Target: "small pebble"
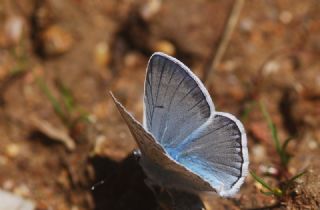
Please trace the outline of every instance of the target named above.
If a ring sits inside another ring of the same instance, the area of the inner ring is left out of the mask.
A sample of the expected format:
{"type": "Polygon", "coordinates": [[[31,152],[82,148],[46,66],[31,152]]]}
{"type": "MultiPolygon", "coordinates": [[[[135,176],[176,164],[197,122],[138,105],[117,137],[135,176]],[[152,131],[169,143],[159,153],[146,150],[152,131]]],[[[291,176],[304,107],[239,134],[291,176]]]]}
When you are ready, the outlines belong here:
{"type": "Polygon", "coordinates": [[[95,50],[95,62],[98,66],[103,67],[107,66],[110,63],[111,59],[110,49],[109,45],[105,42],[100,42],[96,45],[95,50]]]}
{"type": "Polygon", "coordinates": [[[141,14],[142,18],[146,20],[148,20],[155,16],[158,12],[160,9],[162,4],[162,0],[150,0],[142,7],[141,14]]]}
{"type": "Polygon", "coordinates": [[[288,11],[282,11],[279,16],[280,21],[284,24],[288,24],[292,21],[293,17],[292,13],[291,13],[288,11]]]}
{"type": "Polygon", "coordinates": [[[7,145],[6,148],[6,153],[9,157],[13,158],[17,156],[20,152],[20,148],[18,144],[12,143],[11,143],[7,145]]]}
{"type": "Polygon", "coordinates": [[[44,53],[49,56],[59,55],[64,53],[70,50],[74,42],[74,40],[70,33],[66,31],[62,28],[56,25],[53,25],[47,29],[41,34],[42,46],[44,53]]]}
{"type": "Polygon", "coordinates": [[[8,190],[12,190],[13,189],[15,184],[13,180],[7,179],[9,180],[5,180],[2,185],[3,189],[8,190]]]}
{"type": "Polygon", "coordinates": [[[140,55],[139,54],[130,52],[126,54],[124,58],[124,62],[126,67],[134,67],[138,64],[140,59],[142,58],[138,56],[140,55]]]}
{"type": "Polygon", "coordinates": [[[5,32],[7,40],[8,43],[11,44],[15,45],[19,43],[22,37],[24,28],[24,22],[22,18],[23,17],[17,16],[10,16],[5,23],[5,32]]]}
{"type": "Polygon", "coordinates": [[[226,72],[233,72],[239,65],[239,64],[236,60],[232,59],[233,60],[227,60],[222,63],[222,68],[218,68],[226,72]]]}
{"type": "Polygon", "coordinates": [[[176,52],[176,49],[174,45],[170,42],[166,40],[160,40],[153,44],[153,50],[156,51],[163,52],[172,56],[174,56],[176,52]]]}
{"type": "Polygon", "coordinates": [[[277,168],[276,170],[276,168],[271,166],[261,165],[259,168],[259,169],[263,174],[274,175],[278,175],[279,172],[277,168]]]}
{"type": "Polygon", "coordinates": [[[264,76],[268,76],[272,74],[276,73],[280,70],[280,66],[279,62],[273,61],[269,61],[265,66],[263,70],[263,74],[264,76]]]}
{"type": "Polygon", "coordinates": [[[72,205],[71,210],[79,210],[79,207],[77,206],[73,206],[72,205]]]}
{"type": "Polygon", "coordinates": [[[32,201],[24,199],[21,197],[5,191],[1,190],[0,191],[0,210],[33,210],[35,209],[35,205],[32,201]]]}
{"type": "Polygon", "coordinates": [[[98,155],[103,153],[103,146],[106,142],[106,136],[102,135],[98,135],[100,136],[96,136],[98,137],[96,138],[94,147],[93,151],[93,155],[98,155]]]}
{"type": "Polygon", "coordinates": [[[262,146],[261,144],[257,144],[259,145],[254,145],[256,146],[252,147],[252,153],[255,159],[255,161],[259,162],[263,162],[261,161],[265,160],[266,156],[266,151],[265,146],[262,146]]]}
{"type": "Polygon", "coordinates": [[[318,148],[318,145],[316,141],[312,139],[312,141],[311,139],[308,143],[308,146],[310,150],[314,150],[318,148]]]}
{"type": "Polygon", "coordinates": [[[254,23],[252,19],[248,18],[243,18],[245,19],[241,20],[239,26],[240,24],[240,29],[244,32],[248,32],[252,31],[253,27],[254,27],[254,23]]]}

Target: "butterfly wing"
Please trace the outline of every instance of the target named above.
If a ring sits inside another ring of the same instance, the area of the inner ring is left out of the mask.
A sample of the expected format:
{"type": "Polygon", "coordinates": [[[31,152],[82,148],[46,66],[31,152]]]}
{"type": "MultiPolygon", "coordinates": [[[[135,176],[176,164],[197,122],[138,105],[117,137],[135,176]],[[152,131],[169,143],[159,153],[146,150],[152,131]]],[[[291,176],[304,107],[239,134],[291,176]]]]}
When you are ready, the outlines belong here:
{"type": "Polygon", "coordinates": [[[136,120],[133,117],[130,113],[128,113],[118,100],[110,93],[122,117],[127,124],[131,133],[136,141],[140,149],[142,154],[140,162],[143,168],[149,179],[151,179],[153,183],[163,186],[173,188],[190,190],[209,191],[213,190],[209,183],[205,181],[200,177],[193,173],[183,166],[177,163],[176,161],[169,157],[165,150],[162,147],[155,139],[152,134],[145,130],[141,124],[136,120]]]}
{"type": "Polygon", "coordinates": [[[202,127],[194,132],[185,142],[180,148],[180,152],[177,161],[198,175],[211,184],[221,196],[231,196],[237,192],[244,180],[248,172],[248,163],[249,165],[247,146],[247,140],[244,128],[240,121],[230,114],[221,112],[216,112],[212,120],[210,120],[202,127]]]}
{"type": "Polygon", "coordinates": [[[150,59],[148,65],[145,86],[145,94],[144,127],[154,135],[156,140],[160,143],[173,159],[193,172],[208,182],[220,195],[229,196],[235,194],[247,175],[248,163],[247,141],[245,132],[241,123],[233,116],[227,113],[215,112],[213,103],[206,89],[201,82],[186,66],[176,59],[161,53],[155,53],[150,59]]]}
{"type": "Polygon", "coordinates": [[[214,106],[210,97],[202,83],[186,66],[176,59],[162,53],[154,53],[151,57],[148,64],[145,83],[144,110],[144,126],[166,150],[174,148],[184,139],[207,120],[214,111],[214,106]]]}
{"type": "Polygon", "coordinates": [[[127,123],[141,150],[142,156],[141,164],[148,176],[155,182],[165,186],[187,189],[205,191],[216,190],[221,196],[231,196],[237,192],[247,173],[248,165],[248,156],[246,135],[242,124],[234,117],[228,113],[215,112],[213,103],[207,91],[201,82],[186,66],[176,59],[161,53],[154,53],[149,61],[146,77],[144,103],[144,128],[115,100],[120,113],[127,123]]]}

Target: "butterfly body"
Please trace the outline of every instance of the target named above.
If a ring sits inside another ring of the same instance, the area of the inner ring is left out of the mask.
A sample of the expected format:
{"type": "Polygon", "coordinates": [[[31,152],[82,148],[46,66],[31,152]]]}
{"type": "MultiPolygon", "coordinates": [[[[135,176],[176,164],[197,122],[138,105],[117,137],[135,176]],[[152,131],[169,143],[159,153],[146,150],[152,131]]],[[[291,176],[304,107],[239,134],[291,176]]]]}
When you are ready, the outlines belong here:
{"type": "Polygon", "coordinates": [[[164,187],[193,191],[215,191],[224,196],[232,196],[237,192],[247,173],[248,163],[247,140],[243,126],[233,115],[221,112],[216,112],[209,94],[199,79],[183,64],[174,58],[162,53],[156,53],[151,56],[148,65],[145,83],[143,126],[130,115],[120,103],[114,98],[116,105],[127,124],[141,151],[140,163],[151,182],[164,187]]]}

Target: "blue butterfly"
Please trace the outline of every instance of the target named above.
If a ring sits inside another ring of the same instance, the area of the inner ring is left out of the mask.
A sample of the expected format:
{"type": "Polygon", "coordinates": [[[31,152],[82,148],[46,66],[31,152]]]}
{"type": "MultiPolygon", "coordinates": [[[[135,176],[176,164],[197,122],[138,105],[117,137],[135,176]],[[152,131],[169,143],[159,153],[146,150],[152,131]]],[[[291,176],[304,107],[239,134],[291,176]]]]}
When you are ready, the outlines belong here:
{"type": "Polygon", "coordinates": [[[246,134],[242,124],[237,118],[228,113],[216,111],[210,95],[202,83],[192,71],[177,59],[162,53],[157,52],[152,55],[149,61],[146,74],[144,90],[144,113],[142,125],[125,109],[115,97],[111,94],[119,111],[129,128],[141,151],[140,163],[150,182],[156,185],[175,189],[195,192],[214,191],[223,196],[233,196],[240,188],[248,172],[248,164],[249,164],[246,134]]]}

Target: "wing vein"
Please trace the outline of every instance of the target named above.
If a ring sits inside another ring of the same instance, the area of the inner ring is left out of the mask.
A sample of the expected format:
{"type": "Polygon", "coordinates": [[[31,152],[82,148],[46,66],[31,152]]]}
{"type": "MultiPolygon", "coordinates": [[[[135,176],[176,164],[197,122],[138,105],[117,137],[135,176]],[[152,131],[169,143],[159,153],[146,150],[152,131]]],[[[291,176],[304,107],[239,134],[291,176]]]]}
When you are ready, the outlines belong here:
{"type": "Polygon", "coordinates": [[[145,97],[147,97],[147,102],[149,105],[148,109],[148,113],[146,113],[148,117],[149,121],[149,125],[151,129],[151,118],[150,120],[151,114],[151,107],[152,107],[154,106],[153,101],[152,88],[149,80],[147,77],[147,86],[149,86],[149,88],[151,95],[149,98],[147,95],[147,93],[145,97]],[[150,103],[150,99],[149,99],[151,96],[151,105],[150,103]]]}
{"type": "Polygon", "coordinates": [[[160,93],[160,83],[161,83],[164,70],[167,63],[165,61],[164,63],[161,70],[160,77],[158,84],[157,91],[156,100],[155,104],[156,102],[156,106],[157,106],[159,91],[160,93]]]}
{"type": "Polygon", "coordinates": [[[198,87],[197,83],[193,88],[188,91],[188,93],[178,102],[181,103],[192,91],[193,93],[193,89],[194,90],[198,87]]]}
{"type": "MultiPolygon", "coordinates": [[[[165,93],[164,98],[166,98],[167,92],[169,87],[171,83],[171,81],[173,77],[173,76],[175,73],[178,67],[178,66],[177,64],[171,74],[169,81],[167,85],[165,93]]],[[[167,129],[167,125],[166,123],[164,129],[162,133],[159,141],[161,142],[165,133],[166,133],[167,129]]],[[[166,119],[163,120],[167,120],[167,116],[166,119]]]]}
{"type": "Polygon", "coordinates": [[[193,109],[200,103],[205,99],[202,98],[190,108],[186,111],[189,112],[193,109]]]}
{"type": "MultiPolygon", "coordinates": [[[[165,123],[166,122],[165,126],[166,128],[168,124],[168,120],[167,119],[171,110],[171,107],[172,103],[177,91],[178,91],[182,83],[185,79],[187,76],[187,74],[185,74],[183,78],[179,83],[177,87],[174,92],[169,104],[167,113],[166,114],[166,119],[165,123]]],[[[161,138],[162,140],[162,137],[161,138]]]]}

